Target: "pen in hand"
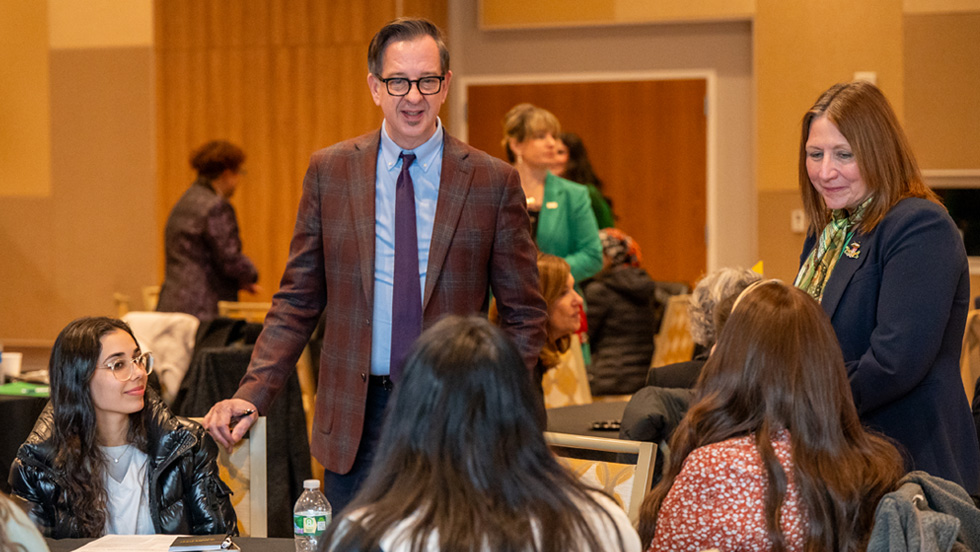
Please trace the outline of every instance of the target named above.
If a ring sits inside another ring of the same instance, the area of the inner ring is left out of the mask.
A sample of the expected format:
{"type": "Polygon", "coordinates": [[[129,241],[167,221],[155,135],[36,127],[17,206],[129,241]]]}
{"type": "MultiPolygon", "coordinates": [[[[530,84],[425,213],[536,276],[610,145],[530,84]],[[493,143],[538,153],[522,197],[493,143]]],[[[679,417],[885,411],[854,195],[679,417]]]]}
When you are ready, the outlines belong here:
{"type": "Polygon", "coordinates": [[[251,415],[255,413],[255,409],[247,409],[242,412],[238,414],[232,416],[229,422],[228,427],[230,429],[234,428],[240,420],[251,415]]]}

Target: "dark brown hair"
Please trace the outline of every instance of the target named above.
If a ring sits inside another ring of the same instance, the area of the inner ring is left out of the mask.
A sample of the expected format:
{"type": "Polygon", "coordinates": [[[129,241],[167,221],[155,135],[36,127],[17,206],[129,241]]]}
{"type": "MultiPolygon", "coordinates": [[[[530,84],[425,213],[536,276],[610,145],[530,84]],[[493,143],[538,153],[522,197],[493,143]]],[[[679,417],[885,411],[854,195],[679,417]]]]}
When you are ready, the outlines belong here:
{"type": "Polygon", "coordinates": [[[409,551],[427,550],[429,538],[437,540],[439,550],[564,552],[570,550],[623,550],[623,540],[602,543],[588,519],[595,518],[614,528],[614,518],[594,499],[598,490],[589,489],[559,463],[543,437],[543,420],[537,416],[538,400],[523,360],[508,336],[483,318],[448,316],[424,332],[413,347],[389,407],[374,463],[361,491],[343,513],[325,535],[319,550],[378,550],[382,538],[402,521],[411,521],[405,533],[409,551]]]}
{"type": "Polygon", "coordinates": [[[830,210],[826,208],[822,198],[809,179],[806,163],[806,146],[813,121],[823,116],[833,123],[851,146],[861,177],[874,197],[859,227],[862,232],[870,232],[882,219],[890,208],[903,199],[909,197],[924,198],[941,204],[937,195],[924,184],[912,150],[892,108],[880,89],[868,82],[837,83],[822,94],[803,118],[799,155],[799,184],[805,210],[809,220],[809,232],[817,235],[830,220],[830,210]]]}
{"type": "Polygon", "coordinates": [[[375,34],[369,46],[368,53],[368,64],[369,72],[379,78],[383,77],[383,57],[387,46],[393,42],[408,41],[427,36],[432,37],[436,43],[439,51],[441,70],[443,75],[450,70],[450,59],[449,52],[439,28],[429,20],[421,18],[399,18],[389,22],[375,34]]]}
{"type": "Polygon", "coordinates": [[[602,183],[594,171],[584,145],[581,139],[577,134],[569,132],[562,132],[558,137],[568,150],[568,160],[561,176],[568,180],[582,184],[591,184],[601,191],[602,189],[602,183]]]}
{"type": "Polygon", "coordinates": [[[879,497],[893,490],[904,469],[897,449],[888,441],[865,430],[859,421],[834,330],[820,305],[802,291],[773,280],[749,286],[738,301],[698,381],[695,400],[670,441],[671,458],[666,475],[645,499],[640,514],[640,537],[647,546],[652,540],[660,507],[682,469],[684,461],[694,449],[733,438],[753,436],[768,482],[763,504],[766,529],[776,551],[787,549],[780,523],[780,510],[787,493],[787,477],[771,445],[771,434],[785,428],[790,434],[794,481],[800,497],[803,515],[807,516],[804,551],[863,551],[869,535],[879,497]]]}
{"type": "Polygon", "coordinates": [[[202,145],[190,155],[190,165],[198,172],[198,176],[209,180],[213,180],[229,169],[233,172],[238,172],[245,159],[245,154],[241,148],[229,142],[221,140],[215,140],[202,145]]]}

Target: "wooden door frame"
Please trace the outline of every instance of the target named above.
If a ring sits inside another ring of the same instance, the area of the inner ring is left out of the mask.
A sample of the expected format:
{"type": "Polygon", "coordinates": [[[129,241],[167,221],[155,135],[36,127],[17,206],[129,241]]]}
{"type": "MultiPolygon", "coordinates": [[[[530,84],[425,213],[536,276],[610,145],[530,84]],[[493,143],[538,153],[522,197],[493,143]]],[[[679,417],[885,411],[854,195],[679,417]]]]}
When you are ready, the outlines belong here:
{"type": "Polygon", "coordinates": [[[706,81],[706,214],[705,218],[706,254],[706,271],[711,272],[719,266],[717,245],[720,239],[717,218],[719,210],[717,188],[717,125],[718,115],[712,107],[717,105],[717,74],[713,68],[676,71],[643,71],[516,74],[506,74],[454,77],[454,90],[450,96],[450,114],[457,137],[468,143],[468,86],[475,85],[542,84],[594,82],[659,81],[700,79],[706,81]]]}

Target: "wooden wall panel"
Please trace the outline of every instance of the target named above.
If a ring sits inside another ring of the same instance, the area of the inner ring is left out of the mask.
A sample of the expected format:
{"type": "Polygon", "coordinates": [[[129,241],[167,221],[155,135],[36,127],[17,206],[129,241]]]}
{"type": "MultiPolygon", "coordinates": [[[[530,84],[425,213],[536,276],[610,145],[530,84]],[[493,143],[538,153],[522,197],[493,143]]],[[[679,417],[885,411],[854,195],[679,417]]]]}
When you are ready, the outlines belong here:
{"type": "Polygon", "coordinates": [[[705,239],[706,209],[706,120],[703,109],[707,81],[689,80],[491,85],[472,85],[467,88],[469,143],[505,160],[505,154],[501,145],[503,117],[510,108],[521,102],[529,102],[552,111],[561,122],[563,130],[577,133],[582,137],[597,174],[604,182],[604,193],[612,199],[618,226],[637,240],[643,250],[644,266],[655,279],[694,282],[705,272],[707,264],[705,239]]]}
{"type": "Polygon", "coordinates": [[[267,301],[276,290],[285,265],[304,175],[310,155],[316,150],[375,129],[383,117],[371,99],[366,84],[368,43],[378,29],[391,19],[403,15],[428,17],[445,30],[448,0],[382,0],[369,2],[351,0],[159,0],[154,5],[157,81],[159,237],[158,246],[162,278],[164,229],[168,212],[195,177],[187,159],[194,148],[211,139],[226,139],[241,145],[247,154],[245,179],[232,201],[236,207],[245,251],[258,267],[263,291],[253,298],[267,301]],[[395,13],[400,3],[403,13],[395,13]]]}

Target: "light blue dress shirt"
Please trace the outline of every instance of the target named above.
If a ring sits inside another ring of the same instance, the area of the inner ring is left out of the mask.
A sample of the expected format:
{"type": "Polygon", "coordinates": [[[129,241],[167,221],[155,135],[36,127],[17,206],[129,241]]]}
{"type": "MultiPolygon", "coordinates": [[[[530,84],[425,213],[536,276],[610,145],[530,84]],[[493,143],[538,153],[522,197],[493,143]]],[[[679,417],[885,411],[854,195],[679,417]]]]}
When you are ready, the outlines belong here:
{"type": "Polygon", "coordinates": [[[422,145],[412,150],[403,150],[391,139],[386,130],[386,123],[382,124],[379,154],[377,158],[375,190],[375,259],[371,365],[371,375],[389,375],[390,357],[394,259],[394,223],[397,179],[402,167],[401,152],[414,153],[417,157],[408,170],[413,181],[419,258],[420,290],[423,295],[441,175],[443,148],[443,129],[441,121],[437,119],[437,129],[433,136],[422,145]]]}

